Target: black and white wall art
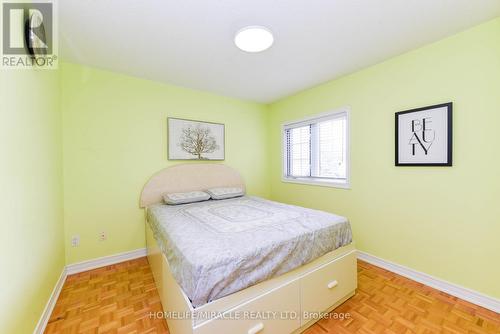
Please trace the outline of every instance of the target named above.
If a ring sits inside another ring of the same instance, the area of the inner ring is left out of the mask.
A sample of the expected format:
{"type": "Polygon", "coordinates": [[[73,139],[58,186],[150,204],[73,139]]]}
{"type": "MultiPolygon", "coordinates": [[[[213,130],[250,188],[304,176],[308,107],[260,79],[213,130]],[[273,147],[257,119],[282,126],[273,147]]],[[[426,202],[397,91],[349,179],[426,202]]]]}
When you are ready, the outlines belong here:
{"type": "Polygon", "coordinates": [[[167,118],[168,134],[168,160],[224,160],[225,156],[225,129],[224,124],[199,121],[174,118],[167,118]]]}
{"type": "Polygon", "coordinates": [[[395,166],[452,166],[452,102],[399,112],[395,114],[395,166]]]}

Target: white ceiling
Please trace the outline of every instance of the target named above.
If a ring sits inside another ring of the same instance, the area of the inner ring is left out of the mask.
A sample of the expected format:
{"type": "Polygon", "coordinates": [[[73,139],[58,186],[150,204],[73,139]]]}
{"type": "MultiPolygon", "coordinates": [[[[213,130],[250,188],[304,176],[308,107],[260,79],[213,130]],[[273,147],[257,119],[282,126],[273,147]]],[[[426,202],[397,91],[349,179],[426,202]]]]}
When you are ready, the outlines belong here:
{"type": "Polygon", "coordinates": [[[450,35],[500,15],[500,0],[223,0],[63,0],[59,2],[61,42],[61,54],[63,59],[144,78],[212,92],[223,95],[267,103],[292,94],[298,91],[338,77],[450,35]],[[263,53],[250,54],[237,49],[233,42],[234,33],[246,25],[263,25],[273,31],[276,43],[263,53]]]}

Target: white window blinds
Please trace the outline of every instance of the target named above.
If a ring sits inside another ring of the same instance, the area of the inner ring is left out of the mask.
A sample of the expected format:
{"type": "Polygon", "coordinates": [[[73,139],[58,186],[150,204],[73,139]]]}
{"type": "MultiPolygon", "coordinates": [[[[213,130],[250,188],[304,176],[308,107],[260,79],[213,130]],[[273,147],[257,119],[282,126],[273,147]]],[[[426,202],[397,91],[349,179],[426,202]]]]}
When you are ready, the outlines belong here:
{"type": "Polygon", "coordinates": [[[301,176],[311,176],[310,170],[311,140],[311,126],[303,126],[301,127],[293,128],[286,130],[287,151],[288,161],[288,175],[301,176]]]}
{"type": "Polygon", "coordinates": [[[347,145],[347,131],[348,121],[347,112],[343,111],[329,114],[299,122],[291,123],[284,126],[284,177],[291,179],[315,179],[333,182],[347,182],[348,170],[347,162],[348,158],[347,145]]]}

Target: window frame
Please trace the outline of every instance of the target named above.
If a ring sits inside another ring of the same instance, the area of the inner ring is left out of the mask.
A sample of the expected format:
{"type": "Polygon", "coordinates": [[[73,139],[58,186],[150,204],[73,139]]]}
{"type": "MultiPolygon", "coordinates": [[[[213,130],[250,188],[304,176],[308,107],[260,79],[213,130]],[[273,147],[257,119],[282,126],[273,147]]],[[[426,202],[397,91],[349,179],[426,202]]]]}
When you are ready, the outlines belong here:
{"type": "Polygon", "coordinates": [[[281,158],[282,162],[281,179],[282,182],[300,184],[320,186],[330,187],[344,189],[351,189],[351,175],[350,168],[351,164],[350,157],[350,107],[343,107],[338,109],[333,110],[317,114],[300,119],[286,122],[281,124],[281,158]],[[293,125],[302,126],[312,123],[320,122],[322,118],[326,120],[340,115],[345,113],[346,117],[346,176],[345,181],[340,181],[339,179],[335,179],[316,177],[291,177],[286,175],[287,165],[288,167],[286,149],[285,131],[293,125]]]}

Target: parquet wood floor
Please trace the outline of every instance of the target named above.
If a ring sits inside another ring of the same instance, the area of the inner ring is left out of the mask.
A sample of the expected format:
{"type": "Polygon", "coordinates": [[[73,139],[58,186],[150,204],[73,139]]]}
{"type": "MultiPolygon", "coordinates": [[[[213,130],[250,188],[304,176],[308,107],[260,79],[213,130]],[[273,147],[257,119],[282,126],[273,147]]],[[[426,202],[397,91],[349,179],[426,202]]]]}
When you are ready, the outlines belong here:
{"type": "Polygon", "coordinates": [[[435,333],[471,334],[500,333],[500,314],[488,310],[380,268],[358,260],[358,288],[354,296],[333,311],[339,313],[349,313],[351,318],[342,320],[322,319],[303,334],[324,334],[329,333],[343,334],[354,333],[365,334],[382,333],[386,334],[435,333]]]}
{"type": "Polygon", "coordinates": [[[150,318],[150,312],[162,312],[161,303],[149,265],[146,257],[138,259],[124,262],[69,276],[64,285],[45,331],[46,334],[77,333],[111,333],[115,334],[130,333],[169,333],[165,320],[150,318]]]}
{"type": "MultiPolygon", "coordinates": [[[[500,314],[490,311],[364,262],[358,260],[358,290],[353,297],[332,312],[349,314],[348,318],[341,320],[332,318],[320,320],[303,334],[343,334],[354,333],[365,334],[382,333],[386,334],[441,333],[500,334],[500,314]]],[[[45,332],[50,334],[75,333],[168,333],[168,328],[164,320],[149,318],[150,312],[161,311],[161,304],[146,257],[74,275],[69,276],[64,286],[45,332]]]]}

